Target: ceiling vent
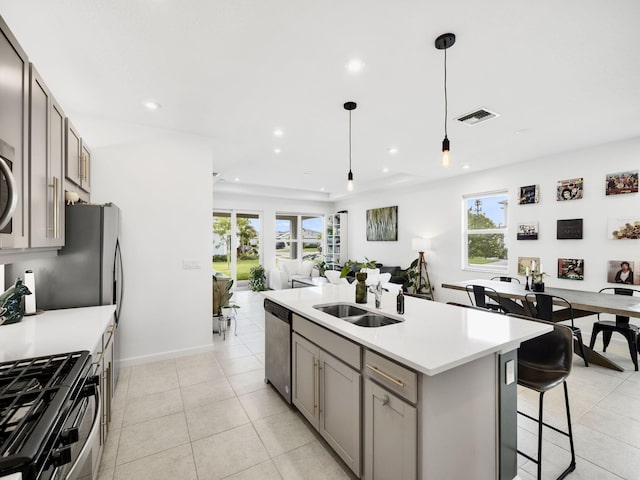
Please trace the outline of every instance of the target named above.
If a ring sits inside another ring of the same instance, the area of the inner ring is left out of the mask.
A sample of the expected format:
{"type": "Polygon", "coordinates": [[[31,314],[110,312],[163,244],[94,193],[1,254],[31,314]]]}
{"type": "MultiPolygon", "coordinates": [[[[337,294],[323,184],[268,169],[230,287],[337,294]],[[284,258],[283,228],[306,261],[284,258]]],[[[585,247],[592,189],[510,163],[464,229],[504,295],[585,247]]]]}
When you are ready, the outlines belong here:
{"type": "Polygon", "coordinates": [[[488,110],[481,107],[480,109],[464,115],[456,119],[467,126],[474,126],[478,124],[499,116],[499,114],[488,110]]]}

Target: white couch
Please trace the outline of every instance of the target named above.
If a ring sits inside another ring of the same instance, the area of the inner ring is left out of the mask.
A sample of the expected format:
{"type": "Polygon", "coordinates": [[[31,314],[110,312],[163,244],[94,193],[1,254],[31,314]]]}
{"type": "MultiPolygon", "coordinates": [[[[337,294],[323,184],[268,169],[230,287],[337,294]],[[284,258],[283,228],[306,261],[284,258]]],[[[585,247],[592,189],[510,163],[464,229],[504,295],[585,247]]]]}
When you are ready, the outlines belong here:
{"type": "Polygon", "coordinates": [[[318,270],[314,268],[315,262],[311,261],[294,259],[293,260],[279,259],[278,262],[278,267],[271,270],[269,274],[269,288],[276,290],[290,288],[292,287],[291,281],[298,278],[306,278],[314,276],[318,276],[318,270]]]}

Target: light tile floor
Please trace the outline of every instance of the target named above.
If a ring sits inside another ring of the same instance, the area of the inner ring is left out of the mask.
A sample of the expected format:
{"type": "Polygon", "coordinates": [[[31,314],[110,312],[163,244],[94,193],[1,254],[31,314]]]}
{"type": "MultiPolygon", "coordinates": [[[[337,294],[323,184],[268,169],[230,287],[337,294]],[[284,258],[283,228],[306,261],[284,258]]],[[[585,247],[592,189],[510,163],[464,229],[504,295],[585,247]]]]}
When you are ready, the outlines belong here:
{"type": "MultiPolygon", "coordinates": [[[[238,291],[235,300],[241,307],[238,311],[238,336],[231,335],[224,341],[215,333],[211,352],[146,364],[122,370],[114,401],[112,423],[101,465],[100,480],[178,480],[242,479],[246,480],[297,479],[354,479],[351,474],[294,408],[289,407],[273,389],[264,383],[264,315],[261,295],[248,291],[238,291]]],[[[640,480],[640,375],[634,371],[625,343],[614,337],[607,355],[628,370],[617,372],[594,366],[587,368],[577,356],[569,382],[569,389],[577,458],[577,470],[567,478],[596,480],[621,479],[640,480]]],[[[568,439],[545,428],[543,446],[543,478],[555,478],[569,462],[568,439]]],[[[562,388],[548,393],[545,402],[545,420],[561,427],[566,426],[562,388]]],[[[536,445],[536,428],[534,422],[519,418],[519,447],[532,452],[536,445]]],[[[535,415],[537,408],[537,395],[519,388],[519,407],[535,415]]],[[[535,465],[519,457],[519,475],[522,480],[535,479],[535,465]]],[[[578,320],[588,342],[594,316],[578,320]]],[[[600,338],[595,349],[601,350],[600,338]]]]}

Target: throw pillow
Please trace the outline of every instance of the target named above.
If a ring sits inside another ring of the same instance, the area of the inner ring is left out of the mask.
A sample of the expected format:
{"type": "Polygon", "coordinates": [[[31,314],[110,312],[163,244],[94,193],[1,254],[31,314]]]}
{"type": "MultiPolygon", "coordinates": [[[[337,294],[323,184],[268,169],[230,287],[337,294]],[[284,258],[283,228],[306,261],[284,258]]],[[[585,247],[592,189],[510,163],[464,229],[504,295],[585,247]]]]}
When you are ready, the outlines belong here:
{"type": "Polygon", "coordinates": [[[298,266],[298,275],[304,276],[306,277],[310,277],[315,263],[311,261],[302,261],[298,266]]]}

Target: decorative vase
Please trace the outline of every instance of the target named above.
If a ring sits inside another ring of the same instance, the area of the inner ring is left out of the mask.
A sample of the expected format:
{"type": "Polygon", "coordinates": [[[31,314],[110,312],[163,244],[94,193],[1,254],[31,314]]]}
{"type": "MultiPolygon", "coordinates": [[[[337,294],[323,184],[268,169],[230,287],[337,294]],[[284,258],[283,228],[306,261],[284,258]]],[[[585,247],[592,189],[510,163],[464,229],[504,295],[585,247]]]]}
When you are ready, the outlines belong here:
{"type": "Polygon", "coordinates": [[[532,282],[531,285],[531,290],[535,292],[544,292],[544,282],[536,283],[537,282],[532,282]]]}
{"type": "Polygon", "coordinates": [[[356,279],[357,281],[356,286],[356,290],[355,299],[356,303],[367,303],[367,287],[365,282],[367,277],[367,273],[363,272],[356,272],[356,279]]]}

